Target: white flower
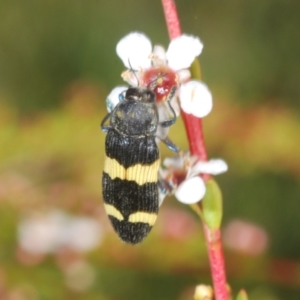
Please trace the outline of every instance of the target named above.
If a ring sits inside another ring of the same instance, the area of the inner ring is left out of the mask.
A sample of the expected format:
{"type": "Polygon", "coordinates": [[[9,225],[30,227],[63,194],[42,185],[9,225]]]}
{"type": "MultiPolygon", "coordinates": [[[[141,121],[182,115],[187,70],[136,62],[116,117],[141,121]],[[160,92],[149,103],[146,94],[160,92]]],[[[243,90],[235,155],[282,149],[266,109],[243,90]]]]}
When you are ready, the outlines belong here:
{"type": "Polygon", "coordinates": [[[116,51],[125,66],[129,69],[137,70],[150,68],[154,62],[155,65],[167,62],[168,66],[175,71],[189,68],[194,59],[201,53],[203,46],[199,38],[187,35],[184,34],[170,42],[167,52],[165,52],[163,47],[159,46],[154,46],[154,49],[152,53],[152,45],[150,39],[142,33],[137,32],[133,32],[121,39],[117,44],[116,51]]]}
{"type": "Polygon", "coordinates": [[[23,219],[18,226],[18,240],[21,247],[26,251],[30,253],[39,254],[54,253],[63,247],[66,246],[78,252],[82,252],[90,250],[96,247],[100,242],[103,234],[101,225],[95,220],[89,217],[72,217],[61,211],[54,210],[44,214],[36,214],[23,219]]]}
{"type": "Polygon", "coordinates": [[[201,118],[209,114],[212,108],[212,95],[210,91],[207,86],[203,82],[192,80],[181,86],[179,93],[179,97],[182,109],[187,113],[192,114],[197,117],[201,118]]]}
{"type": "MultiPolygon", "coordinates": [[[[167,51],[161,46],[157,45],[153,47],[149,38],[144,34],[137,32],[133,32],[121,39],[118,43],[116,49],[118,55],[128,70],[122,73],[122,78],[132,86],[139,86],[142,82],[143,74],[152,67],[166,66],[176,72],[180,86],[177,94],[180,100],[180,105],[184,112],[195,115],[197,117],[204,117],[211,111],[212,105],[212,96],[206,85],[198,81],[187,81],[190,77],[190,73],[188,69],[196,57],[200,55],[203,48],[201,41],[196,37],[184,34],[170,42],[167,51]]],[[[119,97],[115,92],[121,88],[117,87],[107,98],[108,110],[111,111],[119,101],[119,97]]],[[[180,109],[175,103],[177,97],[173,97],[172,104],[178,116],[180,113],[180,109]]],[[[162,105],[160,109],[166,109],[166,106],[162,105]]]]}
{"type": "Polygon", "coordinates": [[[160,175],[162,179],[167,181],[174,188],[173,192],[174,192],[176,198],[181,202],[187,204],[191,204],[195,203],[199,201],[204,197],[206,190],[205,184],[203,180],[199,175],[204,174],[218,175],[227,171],[228,167],[225,161],[221,159],[212,159],[208,161],[197,161],[196,157],[191,157],[189,153],[173,158],[166,158],[162,164],[167,168],[166,170],[162,169],[160,171],[160,175]],[[179,173],[184,174],[185,179],[177,185],[173,183],[177,181],[174,177],[179,173]]]}
{"type": "Polygon", "coordinates": [[[166,53],[166,57],[168,62],[169,67],[176,71],[182,69],[186,69],[190,67],[195,58],[201,54],[203,47],[203,45],[199,39],[199,38],[183,34],[183,35],[171,41],[171,42],[166,53]]]}
{"type": "Polygon", "coordinates": [[[178,186],[175,192],[175,197],[181,202],[187,204],[192,204],[197,202],[201,200],[203,197],[205,193],[206,189],[204,181],[198,176],[194,177],[188,178],[185,181],[178,186]]]}
{"type": "Polygon", "coordinates": [[[116,49],[117,54],[123,62],[124,65],[129,69],[138,70],[144,68],[149,68],[151,65],[151,58],[150,56],[152,52],[152,46],[151,42],[148,37],[141,33],[133,32],[122,38],[118,43],[116,49]]]}

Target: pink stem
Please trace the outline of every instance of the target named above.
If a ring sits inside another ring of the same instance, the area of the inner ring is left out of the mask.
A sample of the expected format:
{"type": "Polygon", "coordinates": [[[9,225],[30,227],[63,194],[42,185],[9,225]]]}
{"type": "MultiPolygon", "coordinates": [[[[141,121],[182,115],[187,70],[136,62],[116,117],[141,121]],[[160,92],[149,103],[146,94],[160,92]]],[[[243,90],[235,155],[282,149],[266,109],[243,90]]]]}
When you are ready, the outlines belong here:
{"type": "MultiPolygon", "coordinates": [[[[226,286],[226,279],[224,259],[222,247],[221,233],[219,229],[214,230],[210,229],[203,221],[206,241],[209,257],[215,295],[215,300],[228,300],[228,292],[226,286]]],[[[202,120],[190,114],[186,114],[185,112],[181,111],[185,126],[188,138],[191,155],[197,156],[201,160],[207,161],[207,155],[202,127],[202,120]]],[[[171,40],[176,38],[181,35],[180,25],[175,4],[173,0],[162,0],[168,31],[171,40]]],[[[211,177],[207,174],[202,177],[206,181],[211,177]]]]}
{"type": "Polygon", "coordinates": [[[208,251],[213,282],[215,298],[215,300],[228,300],[228,291],[226,285],[226,279],[224,259],[222,245],[221,233],[220,229],[211,230],[203,221],[204,230],[208,251]]]}
{"type": "Polygon", "coordinates": [[[181,31],[180,24],[179,20],[175,3],[173,0],[162,0],[162,3],[168,30],[169,36],[171,40],[176,38],[180,36],[181,35],[181,31]]]}
{"type": "MultiPolygon", "coordinates": [[[[207,161],[207,155],[204,141],[204,137],[202,127],[202,122],[201,118],[198,118],[192,115],[193,114],[188,114],[181,110],[181,114],[184,122],[186,131],[188,138],[190,151],[191,155],[196,156],[201,160],[203,161],[207,161]]],[[[204,181],[206,181],[211,178],[209,174],[203,174],[202,177],[204,181]]]]}

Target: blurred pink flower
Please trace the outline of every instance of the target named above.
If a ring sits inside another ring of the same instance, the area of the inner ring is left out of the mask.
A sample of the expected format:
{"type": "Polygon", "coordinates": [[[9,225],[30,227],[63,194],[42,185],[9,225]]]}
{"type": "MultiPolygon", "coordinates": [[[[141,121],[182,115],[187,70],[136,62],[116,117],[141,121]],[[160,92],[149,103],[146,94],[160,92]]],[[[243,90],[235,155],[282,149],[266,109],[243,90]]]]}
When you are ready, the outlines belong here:
{"type": "Polygon", "coordinates": [[[55,253],[61,249],[67,247],[78,252],[85,252],[95,248],[101,242],[103,234],[102,228],[98,221],[90,217],[86,217],[72,216],[68,215],[62,211],[56,210],[45,213],[35,214],[23,219],[18,226],[18,241],[21,248],[25,251],[34,254],[38,254],[55,253]]]}
{"type": "Polygon", "coordinates": [[[252,223],[241,220],[233,220],[229,223],[228,223],[224,230],[223,236],[224,244],[229,248],[235,251],[244,253],[250,255],[256,256],[261,254],[266,251],[269,243],[269,239],[266,231],[262,228],[252,223]]]}
{"type": "Polygon", "coordinates": [[[166,209],[161,209],[157,223],[157,226],[159,233],[163,238],[179,240],[187,240],[193,236],[199,234],[199,224],[196,219],[194,219],[192,215],[186,212],[181,209],[171,208],[166,209]]]}

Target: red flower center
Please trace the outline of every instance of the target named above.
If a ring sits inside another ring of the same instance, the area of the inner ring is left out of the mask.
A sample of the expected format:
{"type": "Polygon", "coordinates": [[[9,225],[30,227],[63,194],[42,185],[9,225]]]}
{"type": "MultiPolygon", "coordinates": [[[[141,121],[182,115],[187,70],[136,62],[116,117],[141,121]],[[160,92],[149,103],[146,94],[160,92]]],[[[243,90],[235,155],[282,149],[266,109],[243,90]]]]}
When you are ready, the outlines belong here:
{"type": "Polygon", "coordinates": [[[156,101],[158,102],[165,101],[170,93],[173,87],[178,87],[179,83],[177,74],[173,70],[166,66],[161,66],[157,67],[153,67],[146,70],[143,74],[141,80],[141,84],[152,90],[156,95],[156,101]]]}

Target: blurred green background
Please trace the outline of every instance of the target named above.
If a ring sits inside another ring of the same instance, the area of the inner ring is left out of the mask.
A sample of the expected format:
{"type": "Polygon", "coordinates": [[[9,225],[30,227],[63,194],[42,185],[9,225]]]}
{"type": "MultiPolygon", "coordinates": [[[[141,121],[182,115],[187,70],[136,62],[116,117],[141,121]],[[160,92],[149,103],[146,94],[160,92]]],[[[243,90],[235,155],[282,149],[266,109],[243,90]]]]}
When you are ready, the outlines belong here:
{"type": "MultiPolygon", "coordinates": [[[[0,299],[58,299],[148,300],[191,299],[195,285],[201,283],[210,284],[211,280],[201,225],[192,211],[172,198],[167,199],[162,206],[158,222],[149,236],[141,245],[133,247],[122,244],[112,231],[103,210],[101,195],[101,177],[104,153],[104,134],[100,132],[99,124],[106,112],[104,101],[106,96],[113,87],[123,83],[120,75],[124,68],[114,49],[120,38],[132,31],[145,32],[155,44],[168,45],[168,37],[160,1],[116,0],[56,0],[48,1],[26,0],[0,0],[0,299]]],[[[229,163],[229,172],[217,178],[224,194],[224,245],[228,279],[234,294],[242,287],[246,288],[251,300],[300,300],[300,220],[299,216],[300,188],[300,38],[300,1],[276,0],[209,0],[176,0],[183,32],[199,36],[205,45],[200,58],[204,81],[208,84],[214,95],[214,110],[204,121],[206,141],[210,157],[222,157],[229,163]]],[[[180,119],[170,133],[171,138],[183,149],[187,148],[184,130],[180,119]]],[[[162,146],[162,156],[173,155],[162,146]]]]}

